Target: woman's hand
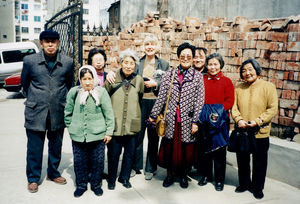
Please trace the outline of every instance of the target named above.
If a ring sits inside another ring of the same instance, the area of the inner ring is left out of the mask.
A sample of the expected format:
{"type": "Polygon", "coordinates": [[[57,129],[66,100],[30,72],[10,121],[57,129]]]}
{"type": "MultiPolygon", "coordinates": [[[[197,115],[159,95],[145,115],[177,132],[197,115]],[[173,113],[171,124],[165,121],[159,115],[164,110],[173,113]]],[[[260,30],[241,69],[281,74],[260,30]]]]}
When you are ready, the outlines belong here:
{"type": "Polygon", "coordinates": [[[239,120],[238,123],[238,127],[241,128],[246,128],[248,126],[247,122],[243,120],[239,120]]]}
{"type": "Polygon", "coordinates": [[[148,81],[144,81],[144,85],[148,88],[155,87],[157,87],[157,82],[155,80],[151,79],[148,81]]]}
{"type": "Polygon", "coordinates": [[[105,135],[104,140],[102,140],[106,143],[104,144],[107,144],[111,141],[112,137],[113,136],[105,135]]]}
{"type": "Polygon", "coordinates": [[[247,125],[247,126],[252,128],[256,126],[258,124],[253,120],[251,121],[249,121],[247,125]]]}
{"type": "Polygon", "coordinates": [[[149,117],[148,121],[149,119],[149,123],[151,123],[155,122],[155,119],[154,119],[150,117],[149,117]]]}
{"type": "Polygon", "coordinates": [[[198,125],[194,123],[192,125],[192,134],[196,133],[198,130],[198,125]]]}
{"type": "Polygon", "coordinates": [[[109,71],[106,77],[106,79],[110,84],[114,84],[116,76],[115,72],[111,71],[109,71]]]}

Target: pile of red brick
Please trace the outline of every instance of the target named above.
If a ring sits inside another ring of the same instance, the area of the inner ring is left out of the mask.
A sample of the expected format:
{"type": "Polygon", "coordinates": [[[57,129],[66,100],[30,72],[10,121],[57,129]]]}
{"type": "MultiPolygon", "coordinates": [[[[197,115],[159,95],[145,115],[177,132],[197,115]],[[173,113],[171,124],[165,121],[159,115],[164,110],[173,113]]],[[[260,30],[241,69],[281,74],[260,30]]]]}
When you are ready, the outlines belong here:
{"type": "Polygon", "coordinates": [[[226,75],[231,78],[235,85],[239,80],[239,68],[242,62],[250,57],[255,58],[260,64],[263,70],[262,74],[263,78],[274,83],[277,88],[279,99],[279,112],[272,122],[283,127],[295,127],[292,132],[287,134],[299,133],[300,114],[299,101],[300,92],[299,88],[300,74],[300,16],[295,16],[279,19],[250,20],[244,17],[237,17],[232,21],[227,21],[223,18],[209,18],[206,22],[202,22],[198,19],[193,17],[187,17],[184,22],[179,21],[169,18],[164,18],[158,19],[155,14],[147,14],[144,20],[132,25],[131,29],[126,29],[117,36],[83,36],[84,44],[84,59],[86,59],[90,49],[94,47],[101,47],[105,49],[108,56],[108,69],[115,69],[119,67],[119,51],[129,48],[136,50],[141,58],[143,54],[143,40],[148,33],[153,33],[157,35],[160,43],[160,51],[158,55],[169,62],[171,66],[175,67],[178,63],[176,52],[178,46],[184,42],[189,42],[196,46],[202,46],[208,48],[208,54],[215,52],[220,53],[223,57],[226,64],[223,70],[226,75]]]}

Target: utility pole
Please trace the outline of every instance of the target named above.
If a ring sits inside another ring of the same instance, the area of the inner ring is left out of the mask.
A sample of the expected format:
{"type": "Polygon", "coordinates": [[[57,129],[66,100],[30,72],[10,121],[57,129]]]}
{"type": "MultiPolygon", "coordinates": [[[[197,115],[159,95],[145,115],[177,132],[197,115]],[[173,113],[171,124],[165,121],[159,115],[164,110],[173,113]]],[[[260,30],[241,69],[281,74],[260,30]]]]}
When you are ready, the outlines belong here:
{"type": "Polygon", "coordinates": [[[157,9],[159,12],[161,18],[168,18],[168,0],[157,0],[157,9]]]}

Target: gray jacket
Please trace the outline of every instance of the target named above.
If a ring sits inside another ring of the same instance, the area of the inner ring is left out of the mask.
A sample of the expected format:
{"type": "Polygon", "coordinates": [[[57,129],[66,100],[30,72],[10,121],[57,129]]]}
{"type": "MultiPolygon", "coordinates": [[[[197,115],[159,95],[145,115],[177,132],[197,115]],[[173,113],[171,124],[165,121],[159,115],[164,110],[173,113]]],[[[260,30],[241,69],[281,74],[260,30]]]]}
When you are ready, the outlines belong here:
{"type": "Polygon", "coordinates": [[[51,130],[54,131],[65,127],[64,122],[64,109],[66,102],[66,96],[69,89],[73,86],[74,68],[73,60],[71,58],[59,53],[57,54],[57,58],[54,67],[49,71],[43,50],[42,52],[24,57],[23,63],[23,67],[21,75],[21,83],[27,99],[25,102],[25,128],[37,131],[46,131],[46,122],[48,111],[50,114],[51,126],[51,130]]]}

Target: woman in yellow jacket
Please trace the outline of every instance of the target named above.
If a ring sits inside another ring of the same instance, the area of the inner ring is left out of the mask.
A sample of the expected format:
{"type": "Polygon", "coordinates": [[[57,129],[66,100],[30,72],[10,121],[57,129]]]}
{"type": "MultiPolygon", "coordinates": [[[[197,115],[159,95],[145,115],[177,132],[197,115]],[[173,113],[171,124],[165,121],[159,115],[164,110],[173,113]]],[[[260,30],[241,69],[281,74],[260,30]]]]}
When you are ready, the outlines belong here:
{"type": "Polygon", "coordinates": [[[278,101],[277,92],[275,86],[271,83],[259,78],[261,71],[259,63],[254,59],[248,59],[242,63],[240,70],[240,76],[245,82],[238,85],[235,90],[235,102],[232,109],[232,117],[239,128],[256,128],[259,130],[255,133],[256,147],[252,155],[253,162],[252,175],[252,183],[250,177],[250,153],[237,153],[238,172],[239,180],[239,185],[236,189],[235,192],[239,193],[248,190],[252,191],[253,194],[256,199],[260,199],[264,196],[263,191],[267,168],[267,164],[269,144],[269,138],[272,118],[277,114],[278,108],[278,101]]]}

